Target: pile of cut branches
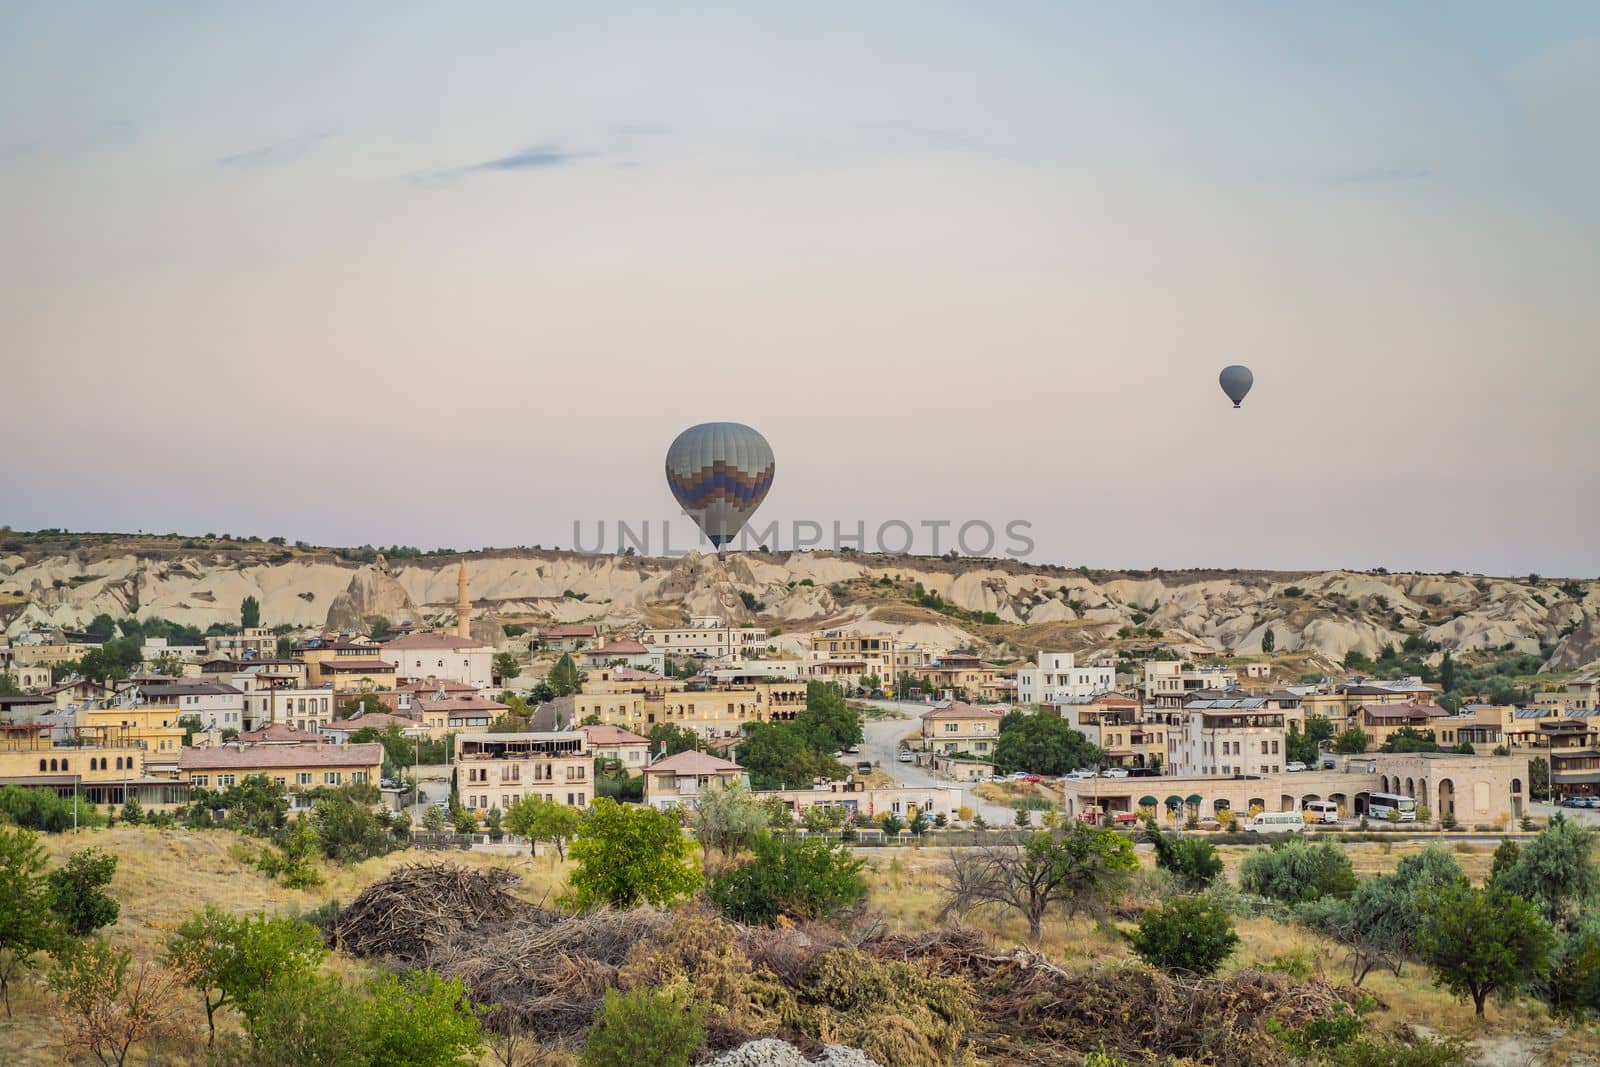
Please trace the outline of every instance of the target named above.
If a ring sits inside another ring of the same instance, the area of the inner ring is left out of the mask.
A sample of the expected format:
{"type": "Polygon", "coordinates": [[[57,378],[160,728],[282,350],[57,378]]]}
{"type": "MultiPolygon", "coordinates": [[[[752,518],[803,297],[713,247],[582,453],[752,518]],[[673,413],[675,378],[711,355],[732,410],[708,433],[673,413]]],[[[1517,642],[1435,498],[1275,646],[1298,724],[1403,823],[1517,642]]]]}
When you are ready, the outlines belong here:
{"type": "Polygon", "coordinates": [[[426,963],[443,946],[465,934],[497,928],[515,917],[540,912],[510,892],[519,880],[508,870],[475,870],[442,863],[402,866],[365,889],[339,916],[334,928],[334,944],[357,957],[387,956],[406,963],[426,963]]]}

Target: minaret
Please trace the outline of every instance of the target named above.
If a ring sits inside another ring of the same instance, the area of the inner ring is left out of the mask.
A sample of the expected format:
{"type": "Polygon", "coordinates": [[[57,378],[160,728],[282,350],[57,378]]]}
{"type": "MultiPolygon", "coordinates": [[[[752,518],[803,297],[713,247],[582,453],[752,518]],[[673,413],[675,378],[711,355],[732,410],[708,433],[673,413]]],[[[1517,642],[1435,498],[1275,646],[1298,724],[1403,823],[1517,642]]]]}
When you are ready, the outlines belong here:
{"type": "Polygon", "coordinates": [[[468,590],[468,577],[464,559],[459,565],[457,582],[458,586],[456,634],[460,637],[470,639],[471,608],[468,590]]]}

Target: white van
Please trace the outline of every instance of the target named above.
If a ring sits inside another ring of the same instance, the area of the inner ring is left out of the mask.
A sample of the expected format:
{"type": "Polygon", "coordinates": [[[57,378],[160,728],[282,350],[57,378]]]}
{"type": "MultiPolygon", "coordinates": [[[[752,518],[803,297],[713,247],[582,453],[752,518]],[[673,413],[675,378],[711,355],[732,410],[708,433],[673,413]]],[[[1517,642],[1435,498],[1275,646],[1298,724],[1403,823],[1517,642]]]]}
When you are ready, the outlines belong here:
{"type": "Polygon", "coordinates": [[[1341,820],[1337,803],[1324,800],[1314,800],[1306,802],[1304,810],[1310,821],[1319,823],[1336,824],[1341,820]]]}
{"type": "Polygon", "coordinates": [[[1266,833],[1296,833],[1305,831],[1305,820],[1301,812],[1291,811],[1287,812],[1264,812],[1251,818],[1244,828],[1245,832],[1266,833]]]}

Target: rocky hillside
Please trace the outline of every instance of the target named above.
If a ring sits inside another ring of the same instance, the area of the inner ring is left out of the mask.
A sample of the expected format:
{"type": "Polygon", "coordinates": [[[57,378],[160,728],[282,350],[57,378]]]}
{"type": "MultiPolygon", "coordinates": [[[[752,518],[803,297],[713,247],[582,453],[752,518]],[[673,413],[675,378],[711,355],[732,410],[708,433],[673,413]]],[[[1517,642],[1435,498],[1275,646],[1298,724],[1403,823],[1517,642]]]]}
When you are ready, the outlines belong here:
{"type": "Polygon", "coordinates": [[[1550,670],[1573,670],[1600,659],[1600,596],[1595,581],[1380,572],[1094,571],[993,560],[822,553],[693,555],[677,559],[584,555],[529,549],[362,561],[361,554],[236,540],[9,534],[0,544],[0,624],[11,634],[37,623],[80,626],[98,614],[156,616],[199,627],[236,620],[244,597],[257,596],[266,624],[355,626],[379,616],[392,620],[453,618],[458,562],[466,561],[478,628],[487,636],[507,622],[666,623],[693,614],[716,614],[777,629],[779,643],[798,648],[800,637],[820,628],[846,626],[1024,656],[1039,647],[1080,650],[1155,639],[1257,653],[1269,627],[1280,652],[1303,650],[1334,661],[1353,649],[1369,655],[1414,636],[1460,651],[1499,649],[1543,656],[1550,670]]]}

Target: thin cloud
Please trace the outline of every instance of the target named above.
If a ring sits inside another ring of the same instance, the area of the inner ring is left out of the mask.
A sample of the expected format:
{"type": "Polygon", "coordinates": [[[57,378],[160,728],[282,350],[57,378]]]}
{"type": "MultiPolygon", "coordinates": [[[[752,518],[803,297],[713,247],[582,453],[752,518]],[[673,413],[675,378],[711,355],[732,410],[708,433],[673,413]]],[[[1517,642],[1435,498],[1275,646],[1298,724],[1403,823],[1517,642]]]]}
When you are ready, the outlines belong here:
{"type": "Polygon", "coordinates": [[[540,143],[512,154],[458,167],[415,173],[410,178],[418,184],[433,187],[442,187],[474,174],[553,168],[567,165],[588,157],[590,153],[573,152],[556,145],[540,143]]]}
{"type": "Polygon", "coordinates": [[[1337,184],[1357,184],[1406,183],[1424,181],[1433,178],[1433,171],[1429,168],[1412,168],[1388,167],[1356,170],[1334,175],[1331,180],[1337,184]]]}
{"type": "Polygon", "coordinates": [[[219,167],[240,169],[275,165],[294,161],[304,157],[320,142],[328,138],[327,133],[316,133],[266,145],[221,157],[216,162],[219,167]]]}

